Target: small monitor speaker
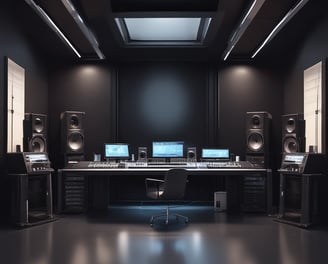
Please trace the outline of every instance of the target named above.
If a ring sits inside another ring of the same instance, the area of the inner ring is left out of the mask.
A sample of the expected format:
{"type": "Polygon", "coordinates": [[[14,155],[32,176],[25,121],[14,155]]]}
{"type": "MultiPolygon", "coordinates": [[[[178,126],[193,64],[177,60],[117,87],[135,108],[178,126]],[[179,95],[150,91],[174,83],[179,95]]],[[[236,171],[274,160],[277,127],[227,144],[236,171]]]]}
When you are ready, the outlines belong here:
{"type": "Polygon", "coordinates": [[[138,150],[138,161],[143,162],[147,162],[147,147],[139,147],[138,150]]]}
{"type": "Polygon", "coordinates": [[[197,151],[196,147],[188,147],[187,150],[187,161],[190,162],[196,162],[197,160],[197,151]]]}

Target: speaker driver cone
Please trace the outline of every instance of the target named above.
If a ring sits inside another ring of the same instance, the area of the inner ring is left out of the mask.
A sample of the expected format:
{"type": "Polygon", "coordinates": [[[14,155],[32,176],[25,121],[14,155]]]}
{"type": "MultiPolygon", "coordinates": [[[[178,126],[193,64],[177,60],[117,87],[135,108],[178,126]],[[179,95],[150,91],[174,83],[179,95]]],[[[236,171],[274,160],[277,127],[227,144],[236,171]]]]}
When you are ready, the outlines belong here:
{"type": "Polygon", "coordinates": [[[67,142],[69,148],[73,151],[77,151],[83,148],[84,140],[83,136],[79,133],[76,132],[69,135],[67,142]]]}
{"type": "Polygon", "coordinates": [[[141,151],[140,150],[139,155],[141,159],[145,159],[147,155],[146,151],[141,151]]]}
{"type": "Polygon", "coordinates": [[[248,136],[247,144],[249,149],[253,151],[258,151],[263,148],[264,144],[264,140],[262,135],[258,133],[253,133],[248,136]]]}
{"type": "Polygon", "coordinates": [[[284,152],[289,153],[293,153],[298,151],[298,144],[297,140],[293,137],[286,137],[283,143],[283,148],[284,152]]]}
{"type": "Polygon", "coordinates": [[[40,136],[36,136],[32,138],[30,144],[30,148],[32,152],[45,152],[46,150],[46,143],[44,138],[40,136]]]}

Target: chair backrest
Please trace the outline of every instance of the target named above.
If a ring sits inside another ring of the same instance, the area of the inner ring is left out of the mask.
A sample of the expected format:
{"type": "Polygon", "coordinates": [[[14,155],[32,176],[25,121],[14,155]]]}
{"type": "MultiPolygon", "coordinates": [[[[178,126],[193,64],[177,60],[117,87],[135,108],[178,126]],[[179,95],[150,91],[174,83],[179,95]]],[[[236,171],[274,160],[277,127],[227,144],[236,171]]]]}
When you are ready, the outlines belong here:
{"type": "Polygon", "coordinates": [[[161,194],[161,198],[168,199],[179,199],[183,197],[185,193],[186,184],[187,182],[187,171],[183,169],[177,168],[173,168],[175,169],[171,169],[166,173],[164,181],[164,191],[162,195],[161,194]]]}

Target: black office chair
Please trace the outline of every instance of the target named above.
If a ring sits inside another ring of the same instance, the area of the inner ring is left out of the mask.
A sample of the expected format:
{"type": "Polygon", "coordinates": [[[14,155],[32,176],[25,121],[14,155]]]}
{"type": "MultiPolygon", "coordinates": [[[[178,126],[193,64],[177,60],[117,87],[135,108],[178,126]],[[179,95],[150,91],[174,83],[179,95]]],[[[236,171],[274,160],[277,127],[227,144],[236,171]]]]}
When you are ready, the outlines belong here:
{"type": "MultiPolygon", "coordinates": [[[[153,199],[174,200],[180,199],[184,197],[187,180],[187,171],[183,169],[178,168],[176,169],[170,169],[166,174],[164,180],[155,179],[151,178],[146,178],[145,182],[146,184],[146,190],[147,196],[153,199]]],[[[167,206],[166,212],[158,215],[152,216],[150,221],[151,227],[155,219],[161,217],[165,216],[166,218],[165,223],[168,224],[169,222],[169,216],[175,216],[177,220],[181,217],[187,224],[189,221],[188,217],[178,214],[170,214],[169,208],[171,207],[167,206]]]]}

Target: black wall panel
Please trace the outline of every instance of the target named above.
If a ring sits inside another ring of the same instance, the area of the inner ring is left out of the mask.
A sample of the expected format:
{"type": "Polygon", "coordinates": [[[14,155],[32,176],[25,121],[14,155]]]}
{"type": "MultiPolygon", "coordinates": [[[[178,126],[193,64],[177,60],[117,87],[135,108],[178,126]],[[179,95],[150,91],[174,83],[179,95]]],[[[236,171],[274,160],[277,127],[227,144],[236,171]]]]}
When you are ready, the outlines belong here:
{"type": "Polygon", "coordinates": [[[205,64],[163,63],[148,63],[146,64],[139,63],[120,66],[119,70],[118,123],[118,141],[130,143],[132,152],[137,154],[137,146],[147,146],[150,151],[149,154],[151,157],[151,142],[158,140],[184,140],[186,145],[200,147],[206,145],[207,126],[207,122],[206,118],[208,105],[207,100],[208,82],[209,84],[208,75],[209,67],[205,64]]]}

